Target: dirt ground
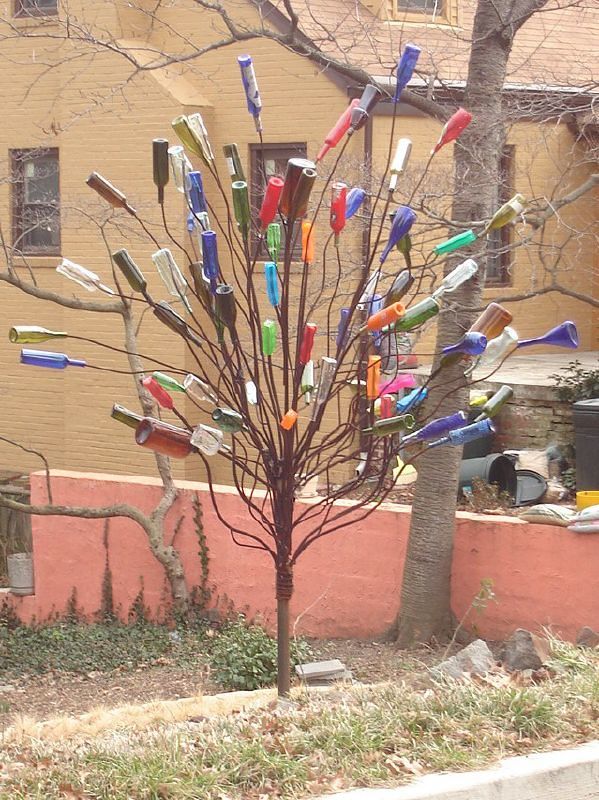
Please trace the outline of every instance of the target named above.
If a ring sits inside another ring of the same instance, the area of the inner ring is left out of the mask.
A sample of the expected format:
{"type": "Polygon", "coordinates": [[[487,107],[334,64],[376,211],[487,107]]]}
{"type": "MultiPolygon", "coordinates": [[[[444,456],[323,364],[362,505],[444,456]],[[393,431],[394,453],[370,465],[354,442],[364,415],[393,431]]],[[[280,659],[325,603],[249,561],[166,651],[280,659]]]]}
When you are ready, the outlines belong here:
{"type": "MultiPolygon", "coordinates": [[[[210,680],[210,672],[199,653],[197,668],[180,668],[163,658],[163,662],[130,670],[118,670],[106,673],[92,672],[84,675],[56,672],[38,676],[24,676],[0,685],[0,701],[8,704],[8,711],[0,715],[0,723],[8,724],[14,716],[25,715],[41,720],[61,714],[79,714],[101,706],[113,707],[130,703],[144,703],[160,699],[176,699],[193,696],[198,693],[213,694],[223,689],[210,680]]],[[[424,648],[407,653],[388,643],[348,640],[311,641],[315,660],[340,659],[352,673],[355,680],[367,683],[413,679],[421,669],[439,659],[440,654],[424,648]]]]}

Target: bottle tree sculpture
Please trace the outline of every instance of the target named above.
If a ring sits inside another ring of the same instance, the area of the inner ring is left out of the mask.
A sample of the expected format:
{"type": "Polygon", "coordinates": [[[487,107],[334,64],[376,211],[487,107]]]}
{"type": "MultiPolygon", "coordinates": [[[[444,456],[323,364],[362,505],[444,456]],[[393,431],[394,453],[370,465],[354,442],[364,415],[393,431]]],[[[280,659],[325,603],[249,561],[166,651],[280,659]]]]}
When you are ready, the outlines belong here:
{"type": "MultiPolygon", "coordinates": [[[[253,214],[242,162],[236,144],[225,145],[222,167],[226,166],[231,186],[223,187],[221,167],[200,114],[176,117],[172,124],[182,146],[158,138],[152,142],[153,174],[161,207],[170,178],[186,199],[191,246],[164,232],[177,251],[159,247],[151,258],[169,299],[151,293],[144,274],[126,248],[112,253],[114,290],[86,268],[64,258],[57,271],[84,288],[141,300],[171,335],[182,337],[195,365],[190,373],[176,366],[141,378],[158,406],[174,415],[177,424],[139,415],[115,403],[111,416],[135,431],[131,443],[173,458],[202,458],[217,515],[240,546],[264,551],[272,558],[276,579],[279,695],[286,696],[290,689],[289,612],[295,562],[313,543],[368,516],[394,487],[389,472],[400,452],[403,464],[413,463],[428,448],[463,444],[493,431],[492,419],[513,392],[504,386],[470,425],[464,409],[439,419],[424,404],[428,382],[441,375],[445,363],[461,362],[466,384],[477,362],[492,370],[520,346],[531,346],[535,340],[518,341],[509,311],[492,302],[459,341],[444,350],[438,367],[424,385],[403,394],[415,382],[399,367],[397,337],[418,330],[442,311],[445,298],[478,272],[477,246],[490,230],[515,221],[526,203],[518,194],[477,231],[458,232],[413,265],[411,236],[417,238],[417,214],[395,198],[412,149],[410,139],[400,138],[388,163],[388,181],[377,192],[344,183],[336,172],[349,139],[366,124],[383,93],[371,84],[338,117],[315,160],[290,158],[285,174],[262,181],[260,210],[253,214]],[[213,485],[213,459],[228,461],[231,479],[256,526],[247,531],[222,513],[213,485]],[[358,273],[343,262],[339,241],[350,234],[356,218],[368,226],[368,252],[358,273]],[[432,295],[411,304],[408,294],[419,287],[423,270],[446,256],[453,259],[432,295]],[[297,493],[318,477],[321,493],[309,504],[296,504],[297,493]],[[217,193],[211,198],[204,190],[203,172],[192,167],[190,156],[200,160],[217,193]],[[188,399],[195,410],[190,421],[182,413],[175,398],[188,399]],[[299,273],[291,268],[300,244],[303,264],[299,273]],[[455,251],[467,247],[468,257],[455,261],[455,251]],[[355,499],[351,505],[335,503],[343,496],[355,499]],[[320,255],[315,247],[317,235],[323,240],[320,255]],[[225,216],[216,214],[216,206],[227,208],[225,216]],[[319,174],[324,159],[332,163],[319,174]]],[[[55,369],[91,366],[67,354],[34,349],[39,343],[68,338],[68,333],[31,326],[12,327],[9,340],[29,346],[21,351],[21,363],[55,369]]],[[[247,104],[261,142],[262,104],[251,57],[238,58],[247,104]]],[[[108,203],[142,221],[124,194],[103,176],[93,172],[86,183],[108,203]]],[[[412,76],[420,50],[408,44],[398,63],[391,138],[401,93],[412,76]]],[[[445,125],[425,168],[444,145],[456,139],[472,119],[467,111],[459,108],[445,125]]],[[[573,348],[577,343],[576,329],[571,321],[541,340],[573,348]]]]}

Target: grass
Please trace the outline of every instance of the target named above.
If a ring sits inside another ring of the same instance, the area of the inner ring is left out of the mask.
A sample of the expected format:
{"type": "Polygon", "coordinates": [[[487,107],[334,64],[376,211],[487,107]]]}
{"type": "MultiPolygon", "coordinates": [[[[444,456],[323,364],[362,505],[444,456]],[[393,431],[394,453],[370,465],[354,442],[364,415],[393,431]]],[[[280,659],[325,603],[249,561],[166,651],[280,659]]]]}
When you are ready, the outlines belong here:
{"type": "Polygon", "coordinates": [[[431,677],[429,688],[418,690],[402,684],[339,691],[326,695],[301,695],[294,709],[252,711],[225,718],[155,726],[147,731],[116,730],[92,739],[76,739],[59,743],[30,742],[27,746],[6,746],[0,758],[4,765],[4,778],[0,778],[1,800],[76,798],[99,800],[157,800],[161,798],[223,800],[269,796],[292,798],[350,787],[403,783],[425,772],[479,768],[507,755],[564,747],[599,736],[599,653],[580,650],[556,641],[548,677],[541,683],[521,685],[501,674],[486,682],[456,683],[431,677]]]}

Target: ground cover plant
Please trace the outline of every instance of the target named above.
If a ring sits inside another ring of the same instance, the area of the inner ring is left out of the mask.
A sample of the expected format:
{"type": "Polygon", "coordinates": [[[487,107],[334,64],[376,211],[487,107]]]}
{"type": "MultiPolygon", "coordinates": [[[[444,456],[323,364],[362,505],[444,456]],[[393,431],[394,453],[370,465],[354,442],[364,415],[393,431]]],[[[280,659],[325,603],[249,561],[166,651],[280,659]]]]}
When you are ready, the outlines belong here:
{"type": "Polygon", "coordinates": [[[404,783],[425,772],[483,767],[506,755],[566,747],[599,736],[599,653],[554,641],[552,660],[546,669],[530,674],[515,673],[511,676],[500,670],[475,681],[455,682],[439,678],[426,669],[427,683],[389,683],[375,687],[337,688],[325,695],[299,695],[293,708],[255,710],[220,719],[203,718],[176,724],[159,724],[146,731],[113,730],[96,737],[83,736],[56,742],[7,740],[1,756],[0,798],[84,798],[120,800],[166,798],[219,798],[296,797],[349,787],[404,783]]]}

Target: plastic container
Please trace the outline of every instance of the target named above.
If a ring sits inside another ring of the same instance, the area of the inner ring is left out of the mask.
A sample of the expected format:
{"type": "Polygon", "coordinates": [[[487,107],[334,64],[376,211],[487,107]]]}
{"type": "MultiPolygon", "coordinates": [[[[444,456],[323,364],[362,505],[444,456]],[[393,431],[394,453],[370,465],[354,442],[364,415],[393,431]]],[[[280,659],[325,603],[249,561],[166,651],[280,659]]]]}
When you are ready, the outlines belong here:
{"type": "Polygon", "coordinates": [[[576,483],[577,493],[585,490],[599,491],[599,459],[596,455],[599,451],[599,398],[579,401],[573,404],[573,418],[576,446],[576,483]]]}
{"type": "Polygon", "coordinates": [[[459,481],[459,490],[472,487],[473,479],[478,478],[489,484],[496,484],[500,491],[506,492],[515,500],[517,489],[517,481],[516,472],[513,462],[506,456],[500,453],[493,453],[484,457],[467,459],[461,462],[459,481]]]}
{"type": "Polygon", "coordinates": [[[595,505],[599,505],[599,491],[577,491],[576,496],[576,506],[579,511],[595,505]]]}

